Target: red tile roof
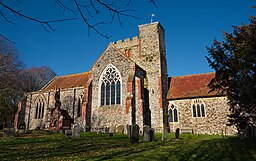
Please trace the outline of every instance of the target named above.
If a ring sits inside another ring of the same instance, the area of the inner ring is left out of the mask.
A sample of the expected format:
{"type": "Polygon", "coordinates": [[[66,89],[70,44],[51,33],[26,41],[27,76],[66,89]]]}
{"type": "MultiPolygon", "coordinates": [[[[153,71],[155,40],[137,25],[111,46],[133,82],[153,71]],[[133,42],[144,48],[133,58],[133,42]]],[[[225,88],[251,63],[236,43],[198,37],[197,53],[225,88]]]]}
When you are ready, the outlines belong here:
{"type": "Polygon", "coordinates": [[[84,73],[74,74],[62,76],[55,77],[53,80],[49,82],[49,84],[44,87],[43,87],[41,91],[45,92],[46,91],[58,89],[63,89],[77,87],[82,87],[86,84],[90,77],[90,72],[86,72],[84,73]]]}
{"type": "Polygon", "coordinates": [[[215,73],[211,73],[199,74],[182,76],[178,76],[169,78],[170,82],[169,81],[170,85],[169,90],[167,95],[167,99],[177,99],[188,98],[205,97],[213,96],[217,96],[221,95],[216,93],[218,92],[212,91],[214,92],[210,92],[210,88],[207,85],[210,83],[211,79],[215,77],[215,73]]]}

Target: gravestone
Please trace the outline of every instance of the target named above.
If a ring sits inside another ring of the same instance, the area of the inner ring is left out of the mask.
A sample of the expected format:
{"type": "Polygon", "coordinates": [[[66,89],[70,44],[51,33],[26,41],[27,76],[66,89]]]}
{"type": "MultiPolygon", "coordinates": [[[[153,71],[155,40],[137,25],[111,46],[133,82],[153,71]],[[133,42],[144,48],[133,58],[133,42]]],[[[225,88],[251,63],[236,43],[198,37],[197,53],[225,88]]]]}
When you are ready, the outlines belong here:
{"type": "Polygon", "coordinates": [[[150,135],[150,142],[154,141],[155,139],[155,134],[154,136],[155,132],[153,128],[151,128],[149,129],[150,135]]]}
{"type": "Polygon", "coordinates": [[[3,137],[15,137],[15,129],[13,128],[4,128],[3,131],[3,137]]]}
{"type": "Polygon", "coordinates": [[[72,127],[72,138],[77,139],[81,138],[80,137],[80,130],[81,132],[80,127],[78,124],[73,124],[72,127]]]}
{"type": "Polygon", "coordinates": [[[151,138],[150,140],[150,127],[148,125],[144,125],[143,130],[143,142],[150,142],[151,138]]]}
{"type": "Polygon", "coordinates": [[[112,137],[114,132],[115,132],[115,127],[113,126],[112,125],[109,129],[109,137],[112,137]]]}
{"type": "Polygon", "coordinates": [[[124,131],[124,126],[123,125],[119,125],[117,128],[117,132],[120,133],[122,133],[123,135],[124,131]]]}
{"type": "Polygon", "coordinates": [[[139,126],[136,124],[132,125],[131,124],[130,131],[130,140],[131,144],[134,144],[139,142],[139,126]]]}
{"type": "Polygon", "coordinates": [[[143,142],[152,142],[154,139],[154,129],[151,128],[147,125],[146,124],[143,128],[143,142]]]}
{"type": "Polygon", "coordinates": [[[180,131],[180,129],[178,127],[175,132],[175,139],[179,139],[180,131]]]}
{"type": "Polygon", "coordinates": [[[127,123],[126,128],[128,137],[130,138],[131,125],[128,125],[127,123]]]}

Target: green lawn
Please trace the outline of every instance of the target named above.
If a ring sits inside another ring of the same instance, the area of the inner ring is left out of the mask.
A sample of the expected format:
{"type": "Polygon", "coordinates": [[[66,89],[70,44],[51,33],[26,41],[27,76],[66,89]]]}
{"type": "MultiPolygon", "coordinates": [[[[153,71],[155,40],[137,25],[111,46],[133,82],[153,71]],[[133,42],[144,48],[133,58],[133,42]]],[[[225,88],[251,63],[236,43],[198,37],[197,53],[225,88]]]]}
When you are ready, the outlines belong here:
{"type": "Polygon", "coordinates": [[[0,160],[141,160],[145,161],[150,160],[158,160],[162,161],[167,160],[193,160],[197,161],[202,160],[215,160],[217,161],[222,160],[229,161],[239,160],[243,161],[256,160],[256,149],[254,144],[248,140],[242,140],[237,137],[228,137],[222,138],[221,136],[211,135],[181,135],[181,140],[173,140],[174,136],[170,133],[169,140],[165,142],[161,141],[161,135],[157,133],[155,142],[147,143],[140,143],[135,145],[131,145],[127,136],[122,134],[115,133],[113,137],[108,137],[108,134],[84,133],[81,134],[81,138],[76,140],[67,137],[63,134],[36,134],[12,138],[0,138],[0,160]]]}

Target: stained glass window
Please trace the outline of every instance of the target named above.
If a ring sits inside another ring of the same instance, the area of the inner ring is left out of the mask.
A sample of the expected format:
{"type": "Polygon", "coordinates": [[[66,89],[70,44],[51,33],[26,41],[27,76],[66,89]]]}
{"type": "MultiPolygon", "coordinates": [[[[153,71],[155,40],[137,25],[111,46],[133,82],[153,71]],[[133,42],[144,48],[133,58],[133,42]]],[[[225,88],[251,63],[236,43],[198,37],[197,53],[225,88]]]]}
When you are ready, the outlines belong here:
{"type": "Polygon", "coordinates": [[[120,104],[121,102],[121,76],[119,72],[115,66],[111,64],[109,64],[105,69],[102,74],[100,81],[101,90],[100,95],[101,93],[100,99],[101,97],[100,104],[102,106],[109,105],[113,105],[120,104]]]}

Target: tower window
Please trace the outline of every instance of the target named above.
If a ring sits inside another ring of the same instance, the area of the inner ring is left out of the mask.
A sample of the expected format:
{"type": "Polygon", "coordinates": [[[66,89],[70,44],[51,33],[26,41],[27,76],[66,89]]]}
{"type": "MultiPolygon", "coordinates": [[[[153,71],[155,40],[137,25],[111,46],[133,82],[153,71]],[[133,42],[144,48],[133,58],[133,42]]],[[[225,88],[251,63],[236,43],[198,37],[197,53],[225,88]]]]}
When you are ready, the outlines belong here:
{"type": "Polygon", "coordinates": [[[107,66],[103,72],[100,79],[100,105],[103,106],[120,104],[121,102],[121,77],[119,72],[115,66],[111,64],[107,66]]]}

